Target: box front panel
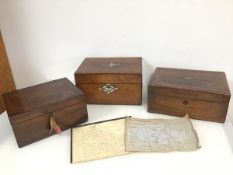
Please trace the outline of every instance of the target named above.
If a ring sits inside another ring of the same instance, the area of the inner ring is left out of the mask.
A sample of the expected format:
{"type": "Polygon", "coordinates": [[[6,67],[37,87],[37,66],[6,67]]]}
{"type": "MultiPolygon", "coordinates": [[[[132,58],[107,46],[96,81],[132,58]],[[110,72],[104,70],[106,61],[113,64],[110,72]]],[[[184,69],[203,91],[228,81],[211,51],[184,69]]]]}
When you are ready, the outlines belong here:
{"type": "Polygon", "coordinates": [[[122,84],[126,83],[131,84],[140,84],[142,81],[142,74],[125,74],[121,73],[115,74],[100,73],[98,74],[75,74],[75,81],[76,85],[79,84],[88,84],[103,83],[107,83],[105,82],[111,83],[115,83],[122,84]]]}
{"type": "Polygon", "coordinates": [[[142,85],[140,84],[78,84],[78,87],[84,92],[86,99],[87,103],[92,104],[110,104],[129,105],[140,105],[142,102],[142,85]]]}
{"type": "Polygon", "coordinates": [[[58,110],[53,112],[49,114],[45,114],[41,116],[36,117],[30,120],[25,121],[18,124],[14,126],[12,126],[19,148],[34,142],[50,136],[54,134],[53,130],[51,134],[50,132],[51,127],[50,126],[50,118],[51,114],[53,115],[56,122],[61,129],[62,131],[70,128],[80,123],[87,121],[88,118],[86,105],[83,103],[79,104],[77,104],[58,110]]]}
{"type": "Polygon", "coordinates": [[[184,116],[188,113],[191,118],[210,121],[219,122],[224,122],[225,120],[226,115],[228,106],[228,103],[217,103],[204,101],[194,100],[185,99],[173,97],[156,95],[154,96],[149,94],[148,99],[148,112],[162,113],[163,114],[178,116],[184,116]]]}

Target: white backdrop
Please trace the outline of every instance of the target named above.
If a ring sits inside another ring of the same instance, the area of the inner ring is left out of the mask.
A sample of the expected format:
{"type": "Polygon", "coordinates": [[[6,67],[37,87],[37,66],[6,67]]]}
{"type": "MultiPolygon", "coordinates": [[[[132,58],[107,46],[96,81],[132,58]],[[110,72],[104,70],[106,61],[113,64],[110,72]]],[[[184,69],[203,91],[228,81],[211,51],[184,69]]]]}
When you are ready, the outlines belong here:
{"type": "MultiPolygon", "coordinates": [[[[221,71],[225,71],[232,91],[233,92],[233,0],[186,0],[16,0],[0,0],[0,27],[4,40],[7,52],[17,87],[20,88],[62,77],[67,77],[73,81],[73,74],[84,58],[88,56],[141,56],[144,60],[143,69],[144,86],[146,87],[151,74],[155,67],[169,67],[221,71]]],[[[229,115],[233,112],[231,103],[229,115]]]]}
{"type": "MultiPolygon", "coordinates": [[[[15,79],[18,89],[36,83],[45,81],[47,79],[52,79],[66,76],[73,80],[73,74],[76,69],[85,56],[142,56],[148,68],[144,67],[149,73],[157,66],[212,70],[226,71],[229,82],[233,84],[233,12],[233,1],[231,0],[156,0],[55,0],[0,0],[0,25],[15,79]]],[[[146,75],[145,82],[150,78],[146,75]]]]}
{"type": "Polygon", "coordinates": [[[20,88],[61,77],[67,77],[72,80],[74,72],[85,57],[90,56],[142,56],[144,59],[144,86],[147,86],[149,78],[155,67],[159,66],[208,70],[221,71],[225,71],[231,88],[231,90],[233,86],[233,1],[231,0],[156,0],[57,0],[0,0],[0,26],[16,83],[18,89],[20,88]]]}

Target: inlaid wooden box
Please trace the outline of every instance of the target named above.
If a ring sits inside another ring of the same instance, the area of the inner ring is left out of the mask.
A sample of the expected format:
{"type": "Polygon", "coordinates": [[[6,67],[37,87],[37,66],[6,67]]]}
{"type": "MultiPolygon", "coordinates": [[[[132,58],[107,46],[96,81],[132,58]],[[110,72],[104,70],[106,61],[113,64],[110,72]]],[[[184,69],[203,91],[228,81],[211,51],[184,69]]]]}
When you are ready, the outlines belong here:
{"type": "Polygon", "coordinates": [[[188,113],[191,118],[197,119],[218,122],[224,122],[227,114],[230,97],[231,96],[226,77],[224,72],[199,71],[199,70],[174,69],[168,68],[157,68],[151,78],[148,88],[148,112],[152,112],[165,114],[177,116],[183,116],[188,113]]]}
{"type": "Polygon", "coordinates": [[[77,125],[77,124],[88,121],[88,117],[84,94],[74,85],[67,79],[63,78],[49,82],[14,91],[3,95],[4,101],[9,118],[11,124],[19,147],[22,147],[49,136],[55,134],[54,130],[51,130],[51,120],[53,119],[61,130],[62,131],[77,125]]]}
{"type": "Polygon", "coordinates": [[[79,67],[75,73],[76,86],[81,89],[84,93],[86,97],[87,103],[94,104],[113,104],[136,105],[140,105],[142,102],[142,58],[138,57],[127,57],[125,58],[122,57],[118,58],[86,58],[79,67]]]}

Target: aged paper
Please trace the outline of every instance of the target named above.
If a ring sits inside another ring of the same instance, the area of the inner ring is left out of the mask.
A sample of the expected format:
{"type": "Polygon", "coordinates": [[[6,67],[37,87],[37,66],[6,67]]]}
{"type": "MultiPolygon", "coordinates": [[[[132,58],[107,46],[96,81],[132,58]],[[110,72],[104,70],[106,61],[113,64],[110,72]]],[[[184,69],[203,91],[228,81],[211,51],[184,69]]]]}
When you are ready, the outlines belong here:
{"type": "Polygon", "coordinates": [[[123,155],[127,153],[125,150],[125,118],[121,119],[120,119],[102,122],[100,123],[92,124],[75,128],[72,129],[72,163],[76,163],[88,161],[92,160],[105,158],[114,156],[123,155]]]}
{"type": "Polygon", "coordinates": [[[195,150],[199,148],[198,143],[198,138],[196,133],[188,116],[183,118],[175,119],[148,119],[126,118],[126,151],[133,152],[141,151],[142,152],[160,152],[181,151],[188,151],[195,150]]]}

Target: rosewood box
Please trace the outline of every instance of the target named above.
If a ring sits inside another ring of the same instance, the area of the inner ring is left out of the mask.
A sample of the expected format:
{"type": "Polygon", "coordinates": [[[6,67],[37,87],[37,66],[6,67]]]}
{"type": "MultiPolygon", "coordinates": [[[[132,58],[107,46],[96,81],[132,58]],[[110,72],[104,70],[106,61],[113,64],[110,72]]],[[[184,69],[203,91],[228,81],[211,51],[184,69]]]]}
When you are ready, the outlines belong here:
{"type": "Polygon", "coordinates": [[[4,101],[9,118],[10,122],[12,126],[15,137],[19,147],[22,147],[49,136],[55,134],[55,131],[62,131],[77,125],[88,120],[87,110],[84,95],[80,90],[67,79],[63,78],[49,82],[18,90],[5,94],[3,96],[4,101]]]}
{"type": "Polygon", "coordinates": [[[4,103],[2,98],[2,94],[15,90],[15,85],[11,70],[8,59],[7,55],[3,41],[2,35],[0,30],[0,114],[5,111],[5,108],[4,103]]]}
{"type": "Polygon", "coordinates": [[[136,105],[140,105],[142,102],[142,58],[138,57],[122,57],[118,58],[86,58],[79,67],[75,73],[76,86],[81,89],[84,93],[86,97],[87,103],[94,104],[113,104],[136,105]]]}
{"type": "Polygon", "coordinates": [[[191,118],[197,119],[218,122],[224,122],[226,117],[229,103],[230,97],[231,96],[226,77],[224,72],[201,71],[197,70],[178,69],[164,68],[157,68],[151,78],[148,88],[148,112],[152,112],[165,114],[177,116],[183,116],[188,113],[191,118]]]}

